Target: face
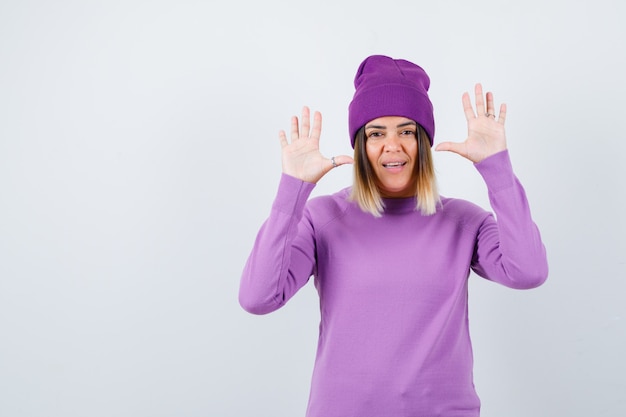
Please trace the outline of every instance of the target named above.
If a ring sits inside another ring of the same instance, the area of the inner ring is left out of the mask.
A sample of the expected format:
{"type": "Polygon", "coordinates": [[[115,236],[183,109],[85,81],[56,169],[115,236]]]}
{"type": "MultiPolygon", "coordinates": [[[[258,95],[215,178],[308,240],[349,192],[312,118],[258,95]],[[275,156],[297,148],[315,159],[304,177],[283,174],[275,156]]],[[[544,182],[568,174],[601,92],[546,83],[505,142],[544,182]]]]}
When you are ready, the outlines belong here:
{"type": "Polygon", "coordinates": [[[366,153],[370,164],[376,176],[376,184],[382,197],[392,198],[411,197],[416,193],[416,179],[414,172],[418,157],[417,124],[412,120],[407,118],[394,116],[387,116],[372,120],[365,125],[366,145],[366,153]]]}

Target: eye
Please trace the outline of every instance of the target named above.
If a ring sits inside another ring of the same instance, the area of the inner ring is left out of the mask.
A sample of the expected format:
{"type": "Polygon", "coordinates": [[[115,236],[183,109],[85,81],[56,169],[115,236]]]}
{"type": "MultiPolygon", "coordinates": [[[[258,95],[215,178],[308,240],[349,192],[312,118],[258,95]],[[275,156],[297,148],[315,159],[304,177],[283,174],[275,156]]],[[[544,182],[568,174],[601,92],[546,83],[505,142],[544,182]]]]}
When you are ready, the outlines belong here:
{"type": "Polygon", "coordinates": [[[402,137],[403,136],[415,136],[416,134],[417,133],[413,130],[405,130],[401,132],[402,137]]]}
{"type": "Polygon", "coordinates": [[[372,139],[379,138],[383,136],[382,132],[376,131],[371,131],[367,136],[368,139],[372,139]]]}

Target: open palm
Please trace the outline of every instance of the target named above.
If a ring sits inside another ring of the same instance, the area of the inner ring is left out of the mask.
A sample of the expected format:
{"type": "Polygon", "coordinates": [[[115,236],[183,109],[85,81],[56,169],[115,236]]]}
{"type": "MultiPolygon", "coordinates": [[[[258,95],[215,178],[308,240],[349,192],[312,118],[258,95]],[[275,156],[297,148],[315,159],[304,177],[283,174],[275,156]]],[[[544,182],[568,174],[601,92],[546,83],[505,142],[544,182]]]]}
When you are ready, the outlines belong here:
{"type": "Polygon", "coordinates": [[[460,143],[450,142],[442,142],[436,148],[437,151],[450,151],[465,157],[475,163],[477,163],[490,156],[506,149],[506,139],[504,126],[506,118],[506,104],[501,104],[499,110],[499,115],[495,114],[493,94],[489,91],[484,98],[481,84],[476,84],[475,89],[475,95],[476,111],[473,107],[468,92],[464,93],[462,99],[463,107],[468,126],[468,135],[465,141],[460,143]]]}
{"type": "Polygon", "coordinates": [[[324,157],[319,150],[319,145],[322,123],[322,118],[321,113],[316,111],[314,115],[312,128],[310,122],[310,112],[309,108],[305,106],[302,111],[301,126],[296,116],[291,117],[291,129],[290,136],[291,142],[288,142],[286,132],[282,130],[278,133],[282,149],[282,164],[283,172],[286,174],[307,182],[316,183],[328,172],[333,168],[344,164],[353,162],[352,158],[345,155],[337,156],[331,159],[324,157]]]}

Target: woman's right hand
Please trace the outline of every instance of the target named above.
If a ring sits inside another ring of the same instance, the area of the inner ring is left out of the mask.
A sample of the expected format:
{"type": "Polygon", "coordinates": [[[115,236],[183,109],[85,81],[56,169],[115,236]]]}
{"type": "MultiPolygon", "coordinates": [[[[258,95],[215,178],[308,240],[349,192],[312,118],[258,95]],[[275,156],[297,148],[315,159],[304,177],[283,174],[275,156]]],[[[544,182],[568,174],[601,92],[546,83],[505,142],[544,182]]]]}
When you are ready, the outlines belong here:
{"type": "Polygon", "coordinates": [[[346,155],[342,155],[329,158],[324,157],[319,150],[319,142],[321,133],[322,117],[320,112],[316,111],[314,114],[312,129],[310,123],[310,112],[309,108],[305,106],[302,111],[301,122],[301,127],[297,116],[291,117],[291,144],[287,139],[286,132],[282,129],[279,133],[279,137],[282,149],[282,163],[283,173],[307,182],[316,183],[329,171],[338,166],[345,164],[353,163],[353,158],[346,155]]]}

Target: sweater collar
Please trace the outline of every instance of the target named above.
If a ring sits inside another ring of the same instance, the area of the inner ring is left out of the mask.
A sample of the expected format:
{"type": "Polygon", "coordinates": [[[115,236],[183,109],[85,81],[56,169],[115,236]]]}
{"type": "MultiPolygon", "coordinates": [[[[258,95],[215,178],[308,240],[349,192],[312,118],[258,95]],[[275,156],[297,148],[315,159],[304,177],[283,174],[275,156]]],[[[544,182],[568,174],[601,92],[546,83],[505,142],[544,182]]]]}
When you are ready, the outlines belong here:
{"type": "Polygon", "coordinates": [[[382,200],[384,204],[384,214],[399,214],[411,212],[416,211],[416,206],[417,202],[415,197],[407,197],[405,198],[383,198],[382,200]]]}

